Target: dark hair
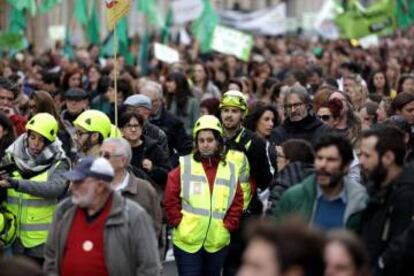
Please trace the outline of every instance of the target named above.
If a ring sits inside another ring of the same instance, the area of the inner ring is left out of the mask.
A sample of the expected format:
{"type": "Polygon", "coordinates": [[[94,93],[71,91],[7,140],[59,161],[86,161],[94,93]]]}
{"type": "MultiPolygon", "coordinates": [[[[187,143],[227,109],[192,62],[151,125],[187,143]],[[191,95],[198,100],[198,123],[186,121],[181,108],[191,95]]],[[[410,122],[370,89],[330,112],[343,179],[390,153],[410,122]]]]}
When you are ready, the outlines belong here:
{"type": "Polygon", "coordinates": [[[410,102],[414,101],[414,96],[412,93],[406,92],[401,92],[395,97],[391,104],[392,112],[394,113],[403,109],[405,105],[409,104],[410,102]]]}
{"type": "Polygon", "coordinates": [[[284,154],[286,158],[290,162],[296,162],[298,161],[310,164],[314,164],[314,152],[312,146],[308,141],[301,139],[290,139],[285,142],[281,144],[282,149],[284,154]]]}
{"type": "Polygon", "coordinates": [[[298,267],[303,271],[303,275],[310,276],[316,276],[323,275],[324,270],[323,251],[325,243],[323,236],[316,230],[308,228],[302,221],[291,219],[278,224],[272,221],[258,220],[250,225],[246,234],[250,242],[257,240],[262,240],[272,247],[276,259],[274,261],[280,264],[280,269],[283,274],[293,267],[298,267]]]}
{"type": "Polygon", "coordinates": [[[188,101],[192,94],[188,81],[186,77],[183,73],[177,72],[173,72],[167,76],[166,81],[172,81],[176,84],[176,88],[175,95],[167,91],[167,89],[162,89],[165,91],[165,95],[167,107],[169,110],[175,96],[177,104],[177,115],[188,115],[186,110],[188,101]]]}
{"type": "Polygon", "coordinates": [[[400,78],[398,82],[397,90],[397,94],[398,93],[404,92],[402,90],[403,84],[407,79],[411,79],[414,80],[414,75],[412,74],[403,74],[400,78]]]}
{"type": "Polygon", "coordinates": [[[207,109],[209,114],[214,115],[218,115],[219,111],[220,100],[216,98],[212,97],[211,98],[207,98],[201,101],[200,106],[201,107],[203,107],[207,109]]]}
{"type": "Polygon", "coordinates": [[[318,152],[320,149],[332,146],[335,146],[339,152],[342,160],[342,164],[343,166],[348,165],[352,162],[354,158],[352,145],[351,144],[349,140],[345,137],[344,136],[337,133],[329,133],[320,137],[319,141],[314,145],[315,152],[318,152]]]}
{"type": "MultiPolygon", "coordinates": [[[[126,80],[121,78],[122,79],[117,79],[117,90],[118,94],[120,91],[123,95],[125,99],[126,98],[132,93],[132,87],[129,81],[126,80]]],[[[110,87],[114,88],[115,84],[113,80],[111,80],[108,85],[108,89],[110,87]]]]}
{"type": "Polygon", "coordinates": [[[75,68],[76,69],[71,69],[65,72],[62,79],[62,88],[66,91],[70,88],[69,85],[69,80],[73,75],[80,74],[81,81],[80,82],[80,86],[77,88],[82,88],[82,80],[83,72],[81,69],[75,68]]]}
{"type": "Polygon", "coordinates": [[[381,101],[383,97],[381,95],[375,94],[368,94],[368,99],[369,99],[373,102],[378,103],[376,104],[380,104],[381,101]]]}
{"type": "MultiPolygon", "coordinates": [[[[36,106],[36,112],[39,113],[48,113],[50,114],[55,118],[58,123],[60,131],[61,130],[65,130],[66,132],[66,128],[62,121],[60,116],[54,104],[54,100],[52,96],[47,92],[41,90],[39,91],[34,90],[31,94],[29,99],[33,100],[36,106]]],[[[31,114],[31,115],[35,115],[36,114],[31,114]]]]}
{"type": "Polygon", "coordinates": [[[406,149],[405,140],[404,134],[398,127],[387,124],[373,126],[371,129],[366,130],[362,134],[362,138],[368,138],[372,136],[377,137],[377,142],[375,148],[380,158],[388,151],[394,152],[395,159],[395,163],[399,166],[403,166],[404,162],[404,158],[406,153],[406,149]]]}
{"type": "Polygon", "coordinates": [[[250,130],[254,132],[256,132],[257,124],[262,116],[266,111],[271,111],[274,115],[274,120],[273,118],[274,127],[276,127],[279,123],[279,115],[277,111],[273,106],[264,104],[264,103],[259,102],[255,104],[249,110],[249,112],[244,121],[245,127],[250,130]]]}
{"type": "Polygon", "coordinates": [[[323,107],[326,108],[330,109],[329,110],[332,114],[333,118],[338,118],[341,114],[341,112],[344,106],[343,107],[343,103],[340,99],[336,98],[334,98],[329,100],[328,100],[323,103],[319,106],[318,110],[323,107]]]}
{"type": "Polygon", "coordinates": [[[314,65],[310,67],[309,68],[307,72],[308,77],[310,77],[315,74],[319,76],[319,77],[323,77],[323,71],[321,67],[316,65],[314,65]]]}
{"type": "Polygon", "coordinates": [[[212,74],[208,68],[202,61],[197,61],[199,62],[194,63],[192,67],[192,72],[191,72],[192,77],[191,78],[193,82],[195,82],[194,71],[195,71],[195,67],[196,65],[200,65],[203,69],[205,74],[205,78],[203,84],[202,83],[202,88],[203,90],[206,89],[208,81],[211,80],[211,76],[212,74]]]}
{"type": "Polygon", "coordinates": [[[15,137],[16,137],[14,132],[13,123],[8,117],[5,113],[0,111],[0,124],[3,128],[3,137],[0,138],[0,156],[3,156],[4,152],[10,144],[11,145],[14,141],[15,137]],[[7,131],[7,134],[4,133],[7,131]]]}
{"type": "Polygon", "coordinates": [[[243,85],[242,81],[236,78],[232,78],[228,81],[227,86],[227,90],[228,88],[228,86],[231,84],[237,84],[235,85],[239,86],[239,91],[243,92],[243,85]]]}
{"type": "Polygon", "coordinates": [[[371,74],[367,84],[367,86],[369,93],[374,94],[376,94],[376,88],[374,82],[375,75],[380,74],[382,74],[384,78],[385,82],[385,84],[383,89],[382,94],[388,97],[390,96],[391,91],[389,83],[387,78],[384,72],[380,70],[376,70],[371,74]]]}
{"type": "Polygon", "coordinates": [[[366,276],[370,275],[369,266],[369,259],[368,254],[361,240],[352,232],[345,230],[335,230],[328,233],[327,238],[326,247],[329,243],[336,242],[341,244],[350,257],[357,271],[357,274],[361,276],[366,276]]]}
{"type": "Polygon", "coordinates": [[[8,91],[12,92],[15,99],[17,96],[19,91],[18,90],[18,85],[15,84],[6,78],[2,77],[0,77],[0,88],[8,91]]]}
{"type": "Polygon", "coordinates": [[[128,124],[131,119],[133,118],[137,119],[138,122],[141,127],[143,127],[144,123],[144,118],[142,115],[135,111],[127,111],[123,113],[122,113],[119,119],[119,127],[122,128],[127,124],[128,124]]]}

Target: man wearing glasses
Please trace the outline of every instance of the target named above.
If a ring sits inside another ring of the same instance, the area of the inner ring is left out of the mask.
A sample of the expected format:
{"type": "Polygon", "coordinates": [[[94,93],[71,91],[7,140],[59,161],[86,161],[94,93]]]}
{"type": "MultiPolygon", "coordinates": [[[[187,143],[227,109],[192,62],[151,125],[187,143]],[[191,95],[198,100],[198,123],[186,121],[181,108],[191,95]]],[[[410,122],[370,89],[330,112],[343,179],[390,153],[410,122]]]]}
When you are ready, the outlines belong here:
{"type": "Polygon", "coordinates": [[[290,139],[303,139],[311,143],[315,143],[319,136],[325,132],[330,130],[330,128],[314,115],[311,109],[312,109],[310,96],[305,88],[301,86],[293,86],[288,92],[285,98],[284,104],[285,116],[286,118],[282,125],[279,126],[272,131],[271,140],[274,144],[279,145],[290,139]]]}
{"type": "Polygon", "coordinates": [[[14,129],[17,135],[19,135],[25,132],[26,119],[18,113],[14,107],[15,101],[19,93],[18,86],[7,79],[0,76],[0,111],[4,113],[13,123],[14,129]]]}

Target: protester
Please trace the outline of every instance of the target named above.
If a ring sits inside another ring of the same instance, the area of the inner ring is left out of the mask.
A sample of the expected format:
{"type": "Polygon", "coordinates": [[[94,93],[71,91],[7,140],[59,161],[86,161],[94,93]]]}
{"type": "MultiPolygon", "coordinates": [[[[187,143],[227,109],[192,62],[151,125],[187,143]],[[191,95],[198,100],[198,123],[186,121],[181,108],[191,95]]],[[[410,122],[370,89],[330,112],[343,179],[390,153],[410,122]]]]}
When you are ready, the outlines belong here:
{"type": "Polygon", "coordinates": [[[50,230],[45,248],[45,255],[44,272],[48,275],[145,275],[151,276],[159,274],[160,267],[155,233],[150,218],[142,207],[113,191],[110,183],[114,180],[114,171],[108,160],[101,158],[85,157],[72,170],[64,174],[64,177],[71,181],[72,196],[61,203],[56,211],[50,230]]]}
{"type": "Polygon", "coordinates": [[[25,125],[26,121],[24,117],[18,113],[14,105],[14,103],[19,94],[17,85],[14,84],[6,78],[0,77],[0,111],[7,115],[9,119],[13,122],[14,129],[16,134],[19,135],[25,132],[25,125]]]}
{"type": "Polygon", "coordinates": [[[60,175],[69,168],[69,161],[65,154],[60,141],[57,137],[58,129],[58,124],[54,117],[47,113],[39,113],[31,118],[26,125],[26,133],[18,137],[16,141],[7,148],[4,156],[1,161],[0,165],[3,169],[0,184],[1,188],[7,189],[7,207],[17,218],[17,237],[11,248],[14,254],[23,254],[29,256],[41,264],[43,263],[43,248],[57,203],[59,198],[63,196],[67,188],[66,181],[60,175]]]}
{"type": "Polygon", "coordinates": [[[315,146],[315,173],[307,178],[299,184],[295,185],[286,191],[282,196],[273,214],[278,219],[291,215],[301,215],[311,224],[325,229],[342,228],[346,228],[358,230],[361,222],[361,213],[365,209],[368,196],[365,188],[360,184],[345,176],[353,159],[352,147],[349,141],[345,138],[336,134],[322,136],[315,146]]]}
{"type": "Polygon", "coordinates": [[[12,122],[4,113],[0,111],[0,159],[2,159],[5,153],[5,150],[13,143],[15,139],[15,135],[12,122]]]}
{"type": "Polygon", "coordinates": [[[257,134],[260,138],[266,139],[270,138],[271,132],[273,128],[277,126],[279,122],[278,114],[277,110],[273,107],[269,105],[265,105],[260,103],[258,103],[251,108],[249,114],[246,116],[244,124],[246,128],[257,134]]]}
{"type": "Polygon", "coordinates": [[[223,131],[221,124],[218,119],[210,115],[204,115],[196,122],[193,134],[195,145],[194,153],[180,158],[180,166],[170,172],[164,198],[164,203],[169,223],[174,226],[173,237],[174,251],[179,275],[203,275],[220,276],[221,272],[227,254],[230,241],[230,232],[235,231],[239,226],[239,222],[243,209],[243,194],[239,184],[238,175],[235,164],[227,158],[222,137],[223,131]]]}

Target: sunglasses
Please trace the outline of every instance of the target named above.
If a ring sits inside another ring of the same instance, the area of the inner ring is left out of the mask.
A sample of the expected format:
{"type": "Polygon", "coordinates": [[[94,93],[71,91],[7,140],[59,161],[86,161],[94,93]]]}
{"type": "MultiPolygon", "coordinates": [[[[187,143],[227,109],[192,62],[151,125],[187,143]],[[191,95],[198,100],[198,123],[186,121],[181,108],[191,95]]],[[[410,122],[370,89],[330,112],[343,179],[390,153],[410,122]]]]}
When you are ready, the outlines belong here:
{"type": "Polygon", "coordinates": [[[121,157],[124,155],[120,154],[112,154],[108,152],[100,152],[100,157],[102,157],[108,160],[112,157],[121,157]]]}
{"type": "Polygon", "coordinates": [[[332,117],[333,116],[329,115],[325,114],[327,115],[319,115],[317,116],[320,120],[325,121],[325,122],[330,120],[332,117]]]}

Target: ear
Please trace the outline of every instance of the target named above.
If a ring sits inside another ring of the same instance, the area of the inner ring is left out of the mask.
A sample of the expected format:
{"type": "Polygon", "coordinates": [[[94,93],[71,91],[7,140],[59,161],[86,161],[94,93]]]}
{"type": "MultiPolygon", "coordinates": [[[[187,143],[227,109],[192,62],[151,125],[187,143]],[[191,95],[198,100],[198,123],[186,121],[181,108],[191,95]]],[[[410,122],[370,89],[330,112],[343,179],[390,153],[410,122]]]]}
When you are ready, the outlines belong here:
{"type": "Polygon", "coordinates": [[[382,163],[383,163],[384,167],[388,167],[395,163],[395,156],[393,152],[391,151],[386,151],[383,155],[381,159],[382,163]]]}
{"type": "Polygon", "coordinates": [[[92,142],[97,142],[99,139],[99,133],[95,133],[97,132],[91,134],[91,138],[92,142]]]}

